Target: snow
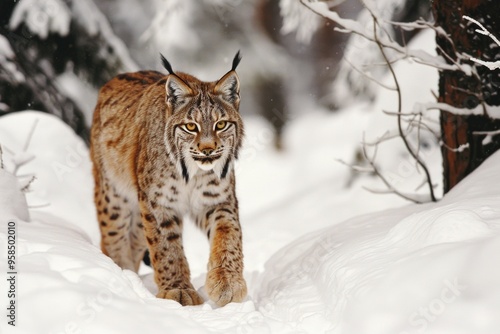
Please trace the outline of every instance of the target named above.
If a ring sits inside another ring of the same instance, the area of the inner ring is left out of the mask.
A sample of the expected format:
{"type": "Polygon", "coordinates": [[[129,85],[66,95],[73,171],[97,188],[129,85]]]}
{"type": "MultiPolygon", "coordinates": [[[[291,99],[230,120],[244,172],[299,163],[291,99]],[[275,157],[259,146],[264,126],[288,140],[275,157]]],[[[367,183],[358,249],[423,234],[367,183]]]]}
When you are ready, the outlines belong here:
{"type": "Polygon", "coordinates": [[[25,24],[32,34],[38,35],[41,39],[45,39],[52,33],[62,36],[67,36],[70,31],[72,17],[90,36],[96,36],[100,35],[118,55],[122,64],[122,70],[127,71],[134,71],[138,70],[137,66],[130,56],[124,43],[118,38],[114,34],[106,18],[92,1],[86,0],[73,1],[70,8],[62,0],[21,0],[15,7],[9,23],[9,28],[13,30],[17,29],[21,24],[25,24]]]}
{"type": "Polygon", "coordinates": [[[426,321],[425,326],[431,333],[492,333],[500,307],[490,296],[500,292],[495,283],[500,276],[500,272],[488,250],[497,251],[500,246],[500,210],[496,207],[499,197],[496,186],[491,184],[500,162],[500,154],[496,154],[477,171],[453,190],[439,203],[399,208],[353,219],[304,237],[286,247],[268,261],[258,303],[269,305],[264,315],[284,321],[298,319],[298,328],[307,332],[309,324],[298,317],[312,313],[335,333],[407,333],[420,332],[426,316],[420,314],[422,308],[429,307],[433,320],[426,321]],[[457,294],[449,303],[440,300],[442,292],[452,284],[458,290],[447,294],[457,294]],[[483,319],[487,325],[481,332],[474,322],[474,317],[483,319]],[[288,311],[289,305],[294,305],[293,312],[288,311]]]}
{"type": "MultiPolygon", "coordinates": [[[[81,0],[77,1],[73,1],[71,10],[76,21],[87,31],[90,36],[97,36],[101,35],[102,39],[108,44],[108,48],[115,52],[121,63],[121,71],[128,72],[137,71],[138,67],[130,55],[124,42],[115,35],[107,19],[98,8],[94,2],[90,0],[81,0]]],[[[108,50],[106,51],[101,51],[103,57],[106,56],[106,52],[111,52],[108,50]]]]}
{"type": "Polygon", "coordinates": [[[9,23],[10,30],[15,30],[21,23],[25,23],[29,30],[33,33],[37,35],[42,39],[46,39],[50,33],[55,33],[65,37],[68,34],[71,20],[71,12],[64,2],[60,0],[21,0],[14,9],[14,10],[9,23]]]}
{"type": "MultiPolygon", "coordinates": [[[[369,175],[356,176],[337,159],[353,163],[364,132],[369,127],[395,131],[395,118],[380,114],[381,109],[392,109],[392,95],[379,92],[376,104],[356,104],[334,114],[315,109],[294,118],[284,133],[285,151],[278,153],[272,149],[272,132],[262,119],[250,116],[245,119],[247,136],[236,171],[238,182],[237,188],[244,239],[245,273],[250,295],[243,303],[232,303],[220,308],[209,301],[200,306],[184,307],[173,301],[156,298],[151,269],[142,266],[139,275],[119,268],[99,250],[99,233],[93,203],[93,183],[87,147],[69,128],[53,116],[32,111],[12,114],[0,118],[0,139],[4,169],[0,170],[0,218],[0,269],[6,274],[7,221],[15,221],[17,236],[17,332],[24,333],[327,333],[475,333],[494,334],[499,326],[500,272],[495,254],[500,252],[499,164],[500,153],[495,154],[439,202],[421,205],[411,204],[394,195],[379,195],[365,191],[362,187],[381,188],[381,181],[369,175]],[[20,190],[33,174],[37,176],[25,194],[20,190]]],[[[204,290],[208,245],[206,237],[191,224],[185,224],[184,245],[191,269],[193,285],[206,298],[204,290]]],[[[417,175],[399,142],[382,153],[381,167],[397,176],[401,190],[414,191],[417,175]]],[[[415,100],[424,103],[435,80],[414,63],[399,68],[409,108],[415,100]]],[[[427,160],[436,176],[440,174],[438,144],[429,139],[427,160]]],[[[0,281],[0,304],[7,304],[7,281],[0,281]]],[[[0,323],[0,333],[14,333],[4,317],[0,323]]]]}
{"type": "Polygon", "coordinates": [[[5,59],[11,59],[14,57],[14,53],[11,47],[9,42],[4,36],[0,35],[0,61],[5,61],[5,59]]]}
{"type": "Polygon", "coordinates": [[[18,191],[8,192],[4,192],[0,193],[0,202],[3,209],[2,214],[6,219],[18,218],[25,221],[29,221],[29,213],[26,202],[25,196],[21,192],[21,187],[16,177],[2,169],[0,169],[0,189],[12,189],[18,191]]]}
{"type": "Polygon", "coordinates": [[[95,107],[95,102],[97,99],[98,93],[97,89],[81,79],[74,73],[70,71],[66,71],[57,77],[56,84],[59,91],[76,103],[85,116],[85,121],[87,126],[91,126],[93,112],[95,107]]]}
{"type": "MultiPolygon", "coordinates": [[[[15,56],[10,44],[8,40],[4,36],[0,34],[0,62],[2,67],[7,71],[6,75],[8,75],[9,80],[15,83],[19,82],[23,82],[25,79],[23,73],[19,72],[16,65],[12,60],[15,56]]],[[[0,109],[5,109],[8,107],[4,104],[0,102],[0,109]]]]}
{"type": "Polygon", "coordinates": [[[302,5],[300,1],[290,0],[280,0],[280,14],[283,18],[283,25],[281,31],[284,35],[292,32],[296,32],[296,37],[298,41],[308,45],[314,33],[320,25],[320,17],[315,14],[302,5]]]}

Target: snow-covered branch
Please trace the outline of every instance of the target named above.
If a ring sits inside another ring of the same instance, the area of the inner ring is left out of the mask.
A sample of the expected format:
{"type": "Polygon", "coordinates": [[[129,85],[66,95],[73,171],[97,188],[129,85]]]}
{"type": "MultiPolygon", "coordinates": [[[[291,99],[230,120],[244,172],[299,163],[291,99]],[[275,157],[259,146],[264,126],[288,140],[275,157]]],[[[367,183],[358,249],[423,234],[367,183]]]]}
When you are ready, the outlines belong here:
{"type": "Polygon", "coordinates": [[[485,135],[485,137],[482,142],[483,145],[487,145],[491,143],[493,141],[493,137],[500,135],[500,130],[496,130],[492,131],[477,131],[472,134],[477,135],[485,135]]]}
{"type": "Polygon", "coordinates": [[[21,0],[14,9],[9,24],[9,28],[12,30],[16,30],[21,24],[25,24],[28,29],[34,34],[39,36],[41,39],[45,39],[52,33],[65,36],[69,33],[71,20],[71,12],[67,5],[62,0],[21,0]]]}
{"type": "MultiPolygon", "coordinates": [[[[320,2],[312,0],[300,0],[301,4],[320,16],[334,22],[339,26],[336,30],[343,33],[351,33],[352,37],[366,42],[360,49],[370,58],[367,63],[360,66],[350,62],[347,50],[345,55],[346,61],[357,74],[387,89],[394,90],[397,94],[397,110],[394,114],[397,118],[398,129],[397,134],[385,136],[374,144],[363,142],[363,153],[371,168],[353,167],[353,169],[365,172],[370,171],[379,177],[387,187],[387,191],[398,195],[406,199],[419,203],[423,201],[437,201],[434,192],[434,185],[428,168],[421,158],[419,149],[421,130],[427,128],[421,125],[423,118],[422,110],[417,114],[403,114],[401,89],[393,65],[397,62],[406,59],[435,68],[442,70],[459,70],[469,75],[473,74],[471,67],[458,61],[449,63],[444,57],[432,55],[423,50],[413,50],[404,45],[399,44],[391,33],[392,18],[395,7],[400,4],[399,0],[388,1],[389,5],[367,0],[362,1],[365,7],[363,19],[353,20],[341,17],[338,12],[330,10],[325,2],[320,2]],[[379,144],[395,137],[400,137],[415,166],[416,170],[423,172],[423,179],[421,184],[427,184],[429,189],[428,195],[418,198],[401,192],[380,172],[376,165],[373,157],[369,157],[366,150],[369,145],[376,151],[379,144]],[[365,69],[368,66],[388,69],[393,79],[393,83],[380,85],[381,80],[365,69]],[[417,133],[417,149],[413,148],[408,139],[414,128],[417,133]],[[409,121],[403,120],[404,116],[411,116],[409,121]]],[[[431,27],[429,23],[422,20],[398,25],[402,29],[407,30],[426,29],[433,28],[438,34],[443,32],[431,27]]]]}
{"type": "Polygon", "coordinates": [[[320,17],[305,7],[297,0],[280,0],[280,13],[283,18],[283,25],[281,31],[284,35],[295,31],[297,40],[303,43],[309,43],[311,38],[316,30],[319,28],[320,21],[320,17]]]}
{"type": "MultiPolygon", "coordinates": [[[[496,45],[500,46],[500,42],[497,37],[487,30],[481,23],[474,19],[464,14],[463,19],[464,19],[475,24],[480,28],[474,31],[480,34],[487,36],[493,40],[496,44],[496,45]]],[[[498,61],[493,62],[489,61],[485,61],[474,57],[470,57],[469,59],[474,62],[478,64],[486,67],[491,70],[493,70],[500,69],[500,60],[498,61]]]]}
{"type": "Polygon", "coordinates": [[[1,19],[5,24],[0,37],[0,110],[7,112],[30,109],[36,109],[56,115],[69,125],[88,143],[91,107],[72,96],[70,90],[60,86],[61,78],[71,76],[82,86],[86,85],[93,88],[99,87],[119,73],[138,70],[137,66],[130,55],[126,46],[114,33],[107,19],[92,0],[19,0],[2,7],[1,19]],[[14,88],[17,94],[11,93],[14,88]]]}
{"type": "Polygon", "coordinates": [[[487,114],[490,118],[495,119],[500,119],[500,106],[490,106],[488,105],[484,106],[480,104],[473,108],[463,108],[455,107],[445,103],[439,102],[430,102],[426,103],[419,103],[415,104],[413,112],[424,112],[430,110],[441,110],[456,115],[460,115],[464,116],[471,115],[483,115],[487,114]],[[483,108],[486,107],[486,110],[483,108]]]}
{"type": "Polygon", "coordinates": [[[7,38],[0,34],[0,78],[4,77],[6,81],[12,84],[20,83],[25,81],[25,77],[19,70],[14,60],[15,58],[15,54],[7,38]]]}
{"type": "MultiPolygon", "coordinates": [[[[383,47],[394,51],[399,54],[403,54],[407,58],[411,59],[418,63],[434,67],[440,70],[461,70],[466,73],[470,73],[467,67],[460,67],[455,64],[448,64],[441,56],[434,56],[422,50],[412,50],[395,42],[388,34],[380,33],[377,37],[378,41],[383,47]]],[[[342,28],[334,28],[338,31],[344,33],[351,33],[360,36],[367,41],[375,43],[376,41],[370,28],[354,20],[343,18],[335,11],[331,11],[325,3],[307,0],[299,0],[302,4],[317,14],[338,24],[342,28]]],[[[405,25],[406,29],[417,28],[421,29],[428,28],[428,25],[416,23],[412,25],[405,25]]],[[[385,21],[375,16],[380,23],[385,21]]]]}

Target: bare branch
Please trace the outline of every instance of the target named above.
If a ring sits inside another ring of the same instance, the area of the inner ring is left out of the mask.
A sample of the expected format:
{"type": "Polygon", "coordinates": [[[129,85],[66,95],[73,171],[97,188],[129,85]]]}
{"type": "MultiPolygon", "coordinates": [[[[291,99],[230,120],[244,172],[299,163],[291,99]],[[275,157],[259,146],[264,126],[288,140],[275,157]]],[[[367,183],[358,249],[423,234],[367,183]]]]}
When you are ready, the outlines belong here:
{"type": "MultiPolygon", "coordinates": [[[[420,167],[424,170],[429,187],[429,191],[431,199],[434,203],[437,201],[434,193],[434,189],[431,178],[430,174],[426,165],[421,161],[419,156],[413,151],[408,142],[402,128],[402,119],[400,114],[402,109],[402,99],[400,87],[399,82],[396,75],[392,65],[388,62],[388,66],[390,72],[394,80],[395,85],[397,89],[398,101],[398,128],[400,135],[407,150],[420,167]]],[[[379,42],[377,34],[377,19],[373,13],[371,13],[372,15],[374,27],[374,38],[384,59],[388,61],[383,45],[379,42]]]]}
{"type": "MultiPolygon", "coordinates": [[[[374,162],[377,152],[377,146],[375,146],[373,157],[370,158],[366,150],[366,146],[364,144],[362,147],[363,151],[363,155],[372,168],[372,172],[387,186],[387,190],[383,192],[377,192],[380,193],[386,193],[384,194],[392,193],[397,195],[407,200],[415,203],[420,204],[426,202],[411,195],[403,193],[394,188],[392,185],[378,169],[374,162]]],[[[365,187],[368,191],[376,192],[373,190],[369,189],[365,187]]]]}
{"type": "Polygon", "coordinates": [[[379,80],[371,76],[362,70],[358,68],[351,62],[346,58],[343,59],[354,69],[354,70],[362,75],[368,79],[376,83],[382,87],[387,89],[390,90],[395,91],[396,89],[397,88],[393,87],[387,85],[383,83],[379,80]]]}
{"type": "Polygon", "coordinates": [[[373,168],[368,168],[361,166],[357,165],[353,165],[344,161],[340,159],[336,159],[336,161],[347,167],[356,172],[361,173],[366,173],[370,174],[375,172],[374,171],[373,168]]]}
{"type": "Polygon", "coordinates": [[[433,135],[435,138],[440,139],[441,135],[424,122],[422,121],[423,119],[423,114],[421,118],[414,124],[412,123],[415,121],[411,121],[413,126],[418,128],[419,129],[424,129],[433,135]]]}
{"type": "Polygon", "coordinates": [[[29,181],[28,181],[26,185],[21,188],[21,191],[23,192],[27,192],[31,189],[29,189],[31,185],[36,179],[35,175],[34,177],[33,175],[29,181]]]}
{"type": "Polygon", "coordinates": [[[25,143],[23,150],[24,152],[28,149],[31,142],[32,137],[36,127],[40,119],[36,118],[35,119],[28,135],[28,137],[25,143]]]}
{"type": "MultiPolygon", "coordinates": [[[[442,57],[434,56],[422,50],[409,50],[405,47],[400,45],[387,36],[379,38],[378,43],[382,45],[385,48],[394,50],[398,53],[402,54],[420,64],[434,67],[443,70],[448,70],[452,71],[457,70],[461,70],[468,74],[467,68],[462,65],[458,67],[454,64],[447,64],[442,57]]],[[[335,27],[334,30],[344,33],[350,33],[362,36],[365,39],[372,42],[377,42],[373,36],[367,34],[363,26],[358,22],[340,17],[337,12],[329,10],[325,3],[321,2],[313,2],[309,0],[300,0],[302,4],[317,14],[325,18],[338,24],[341,27],[335,27]]]]}
{"type": "Polygon", "coordinates": [[[384,142],[389,141],[393,139],[399,138],[399,131],[395,130],[390,131],[388,130],[383,133],[383,135],[377,138],[373,141],[368,142],[363,139],[363,145],[368,146],[366,147],[377,146],[384,142]]]}
{"type": "MultiPolygon", "coordinates": [[[[365,7],[372,17],[373,23],[373,29],[366,29],[366,26],[354,21],[343,18],[336,12],[330,11],[324,3],[307,0],[300,0],[302,4],[317,14],[338,24],[340,28],[334,28],[338,31],[358,35],[376,44],[384,60],[383,66],[387,67],[393,79],[395,88],[386,84],[380,85],[397,92],[397,110],[394,114],[397,118],[397,136],[386,133],[374,143],[363,143],[363,153],[371,168],[367,169],[357,166],[349,166],[353,169],[365,172],[369,171],[376,174],[388,188],[388,192],[396,194],[408,200],[418,203],[423,202],[423,197],[405,194],[397,190],[386,177],[382,174],[374,163],[378,146],[382,142],[396,137],[400,137],[406,149],[415,163],[415,168],[419,173],[424,172],[425,176],[423,182],[428,185],[430,201],[436,201],[431,175],[425,163],[421,160],[420,151],[420,143],[423,129],[431,129],[427,126],[420,126],[424,116],[422,110],[428,110],[427,108],[419,110],[421,111],[402,114],[402,98],[400,85],[392,64],[403,59],[411,59],[417,63],[434,67],[440,70],[459,70],[468,75],[474,75],[474,69],[467,64],[462,64],[459,60],[466,57],[458,53],[455,58],[445,54],[445,57],[452,61],[450,65],[443,56],[434,56],[422,50],[409,50],[406,46],[402,46],[393,40],[390,34],[386,31],[381,23],[383,22],[365,2],[365,7]],[[417,149],[412,148],[407,137],[417,127],[417,149]],[[374,146],[374,156],[370,158],[367,153],[367,146],[374,146]],[[396,56],[391,60],[387,53],[390,50],[395,51],[396,56]],[[403,117],[408,117],[405,128],[403,124],[403,117]]],[[[435,30],[437,34],[446,34],[442,29],[436,28],[422,20],[413,24],[398,24],[403,29],[425,29],[430,28],[435,30]]],[[[380,84],[377,80],[372,78],[347,60],[346,61],[355,71],[380,84]]]]}
{"type": "Polygon", "coordinates": [[[417,204],[421,204],[425,203],[429,201],[429,198],[424,195],[408,194],[390,189],[375,189],[364,186],[363,189],[375,194],[394,194],[407,200],[413,202],[417,204]]]}

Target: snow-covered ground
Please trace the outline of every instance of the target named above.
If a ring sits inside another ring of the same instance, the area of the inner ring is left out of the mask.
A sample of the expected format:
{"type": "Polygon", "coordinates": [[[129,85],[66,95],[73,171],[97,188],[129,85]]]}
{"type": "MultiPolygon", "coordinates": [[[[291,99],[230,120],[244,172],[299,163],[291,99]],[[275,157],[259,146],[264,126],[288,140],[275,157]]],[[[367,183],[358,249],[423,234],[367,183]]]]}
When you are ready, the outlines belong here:
{"type": "MultiPolygon", "coordinates": [[[[380,129],[379,133],[371,131],[366,135],[375,138],[396,124],[394,118],[381,117],[374,110],[394,108],[394,97],[381,92],[375,105],[354,105],[335,114],[314,110],[292,120],[285,134],[285,151],[279,154],[272,149],[272,133],[268,125],[258,118],[246,118],[247,138],[237,169],[238,189],[244,238],[245,270],[249,291],[247,301],[218,308],[210,302],[194,307],[183,307],[173,301],[157,299],[150,268],[142,267],[139,275],[122,270],[100,252],[98,227],[92,200],[93,186],[87,149],[68,127],[52,116],[35,112],[25,112],[0,118],[0,139],[4,169],[0,169],[0,271],[7,273],[8,222],[15,222],[17,239],[16,332],[8,323],[5,314],[0,321],[0,333],[340,333],[348,334],[465,333],[497,333],[500,326],[500,270],[496,256],[500,251],[500,180],[497,176],[500,157],[497,153],[437,203],[421,205],[409,204],[397,196],[370,193],[362,187],[382,189],[381,181],[367,175],[353,178],[350,170],[337,160],[353,161],[365,129],[380,129]],[[31,179],[35,175],[25,199],[21,190],[31,179]]],[[[398,140],[380,154],[380,167],[405,191],[414,191],[419,178],[398,140]]],[[[190,224],[186,224],[184,241],[194,285],[202,295],[208,252],[207,238],[190,224]]],[[[404,93],[408,103],[433,99],[430,91],[437,83],[436,75],[414,65],[399,67],[404,93]]],[[[425,157],[438,184],[440,160],[437,142],[429,135],[425,157]]],[[[7,305],[9,285],[6,279],[0,279],[0,305],[7,305]]]]}

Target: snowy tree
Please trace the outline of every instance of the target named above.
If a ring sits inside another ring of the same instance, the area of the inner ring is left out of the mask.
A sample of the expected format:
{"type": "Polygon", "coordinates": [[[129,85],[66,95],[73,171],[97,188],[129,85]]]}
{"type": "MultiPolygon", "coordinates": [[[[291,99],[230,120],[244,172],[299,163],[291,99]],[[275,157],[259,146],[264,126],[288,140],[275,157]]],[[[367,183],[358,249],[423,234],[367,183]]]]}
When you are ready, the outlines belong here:
{"type": "MultiPolygon", "coordinates": [[[[377,83],[370,80],[365,80],[364,72],[379,80],[387,73],[387,68],[379,65],[384,62],[376,44],[370,42],[364,35],[352,34],[343,50],[342,57],[339,62],[337,74],[328,86],[329,90],[325,98],[329,104],[339,107],[345,106],[356,100],[362,99],[373,100],[376,93],[377,83]]],[[[430,5],[428,0],[386,0],[371,3],[371,9],[376,11],[377,16],[380,20],[383,28],[397,44],[404,45],[410,41],[418,31],[414,29],[404,29],[391,23],[398,22],[412,22],[419,19],[426,19],[430,17],[430,5]]],[[[368,7],[363,4],[356,20],[364,25],[366,29],[372,33],[371,13],[368,7]]],[[[343,18],[348,18],[340,8],[329,8],[341,14],[343,18]]],[[[346,3],[343,0],[336,3],[346,3]]],[[[387,52],[392,52],[389,48],[387,52]]]]}
{"type": "Polygon", "coordinates": [[[442,59],[423,50],[408,48],[404,42],[398,43],[394,35],[394,31],[408,31],[425,29],[433,27],[430,23],[420,19],[414,22],[405,23],[391,21],[398,7],[404,5],[404,1],[389,0],[381,2],[363,0],[365,8],[358,20],[347,19],[330,7],[330,3],[321,1],[298,0],[293,6],[301,5],[319,15],[337,24],[336,31],[349,34],[364,41],[364,47],[356,46],[358,56],[353,58],[346,52],[346,61],[351,67],[346,78],[357,78],[353,80],[343,80],[345,86],[343,90],[339,90],[344,99],[348,101],[354,97],[358,100],[363,99],[367,95],[364,88],[359,91],[353,88],[349,81],[368,87],[367,83],[379,85],[385,89],[397,93],[393,98],[396,102],[393,110],[383,110],[389,114],[394,115],[397,120],[397,129],[387,129],[386,133],[377,138],[363,142],[363,155],[369,163],[370,167],[355,169],[364,172],[372,172],[380,177],[388,189],[376,192],[395,193],[406,199],[419,203],[432,200],[436,201],[435,189],[436,185],[432,180],[430,171],[425,162],[421,152],[422,135],[425,131],[433,133],[432,127],[424,121],[427,107],[418,105],[404,107],[402,93],[398,78],[394,70],[394,64],[403,60],[407,60],[441,69],[456,69],[456,67],[446,64],[442,59]],[[380,172],[376,158],[377,146],[389,141],[399,137],[415,167],[415,172],[423,177],[417,189],[423,186],[429,191],[427,195],[408,194],[396,188],[391,181],[380,172]],[[381,78],[384,72],[389,74],[390,81],[384,83],[381,78]],[[383,67],[384,71],[370,71],[383,67]],[[355,62],[361,61],[361,66],[357,66],[355,62]]]}
{"type": "MultiPolygon", "coordinates": [[[[316,13],[339,24],[338,31],[352,33],[352,38],[364,41],[364,46],[352,51],[354,47],[346,50],[346,61],[351,68],[339,71],[339,78],[335,81],[334,90],[338,96],[350,96],[358,98],[362,96],[370,96],[370,86],[374,83],[380,85],[380,65],[389,70],[394,78],[395,87],[385,86],[386,88],[399,90],[396,76],[391,65],[402,59],[410,59],[439,69],[440,76],[437,102],[416,105],[413,111],[405,111],[400,108],[394,114],[398,119],[399,134],[408,150],[418,164],[426,171],[426,168],[419,155],[418,149],[412,148],[408,140],[412,128],[411,123],[402,122],[403,117],[420,117],[430,110],[441,110],[441,148],[443,159],[444,192],[448,191],[500,147],[498,107],[500,103],[498,88],[500,70],[494,65],[498,57],[499,44],[493,42],[484,31],[498,32],[500,27],[491,14],[499,10],[499,5],[492,1],[466,1],[452,2],[444,0],[433,2],[435,22],[431,22],[421,19],[406,23],[396,22],[391,19],[396,9],[406,3],[419,3],[414,1],[399,1],[395,0],[379,1],[364,0],[365,11],[361,13],[361,18],[356,21],[346,19],[328,8],[329,4],[321,1],[298,0],[295,4],[299,3],[316,13]],[[438,57],[433,57],[418,50],[409,50],[406,46],[404,39],[398,41],[393,32],[397,30],[413,31],[427,28],[435,29],[438,49],[438,57]],[[465,14],[472,17],[477,17],[477,22],[462,19],[465,14]],[[375,47],[381,51],[377,54],[369,51],[375,47]],[[478,33],[478,23],[483,25],[478,33]]],[[[432,199],[432,183],[426,172],[432,199]]],[[[391,190],[396,191],[387,183],[391,190]]]]}
{"type": "Polygon", "coordinates": [[[148,29],[154,19],[158,5],[164,1],[148,0],[99,0],[94,2],[99,8],[108,20],[114,32],[126,45],[129,52],[132,57],[138,64],[141,69],[151,69],[156,68],[159,64],[159,59],[158,55],[159,51],[153,43],[149,43],[143,36],[144,32],[148,29]]]}
{"type": "Polygon", "coordinates": [[[440,72],[439,89],[439,101],[458,108],[465,108],[471,110],[471,114],[454,114],[446,110],[441,110],[442,147],[444,174],[444,192],[448,191],[480,165],[487,158],[494,152],[500,148],[500,136],[497,135],[500,128],[500,122],[497,111],[500,105],[500,70],[491,70],[471,61],[470,56],[487,61],[495,61],[500,59],[500,46],[486,36],[480,34],[475,30],[479,27],[473,22],[464,20],[462,16],[467,15],[475,19],[489,31],[496,35],[500,34],[500,22],[494,14],[500,12],[500,3],[496,1],[452,1],[440,0],[433,2],[433,8],[436,24],[446,30],[446,35],[437,35],[438,51],[446,60],[450,64],[459,64],[471,66],[470,73],[446,70],[440,72]]]}
{"type": "Polygon", "coordinates": [[[96,87],[100,86],[117,73],[136,69],[136,65],[129,56],[126,47],[113,33],[106,19],[91,0],[30,0],[12,1],[0,2],[0,108],[2,113],[34,109],[41,110],[58,116],[68,124],[84,139],[88,140],[91,107],[83,92],[86,83],[96,87]]]}

